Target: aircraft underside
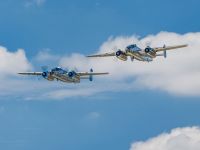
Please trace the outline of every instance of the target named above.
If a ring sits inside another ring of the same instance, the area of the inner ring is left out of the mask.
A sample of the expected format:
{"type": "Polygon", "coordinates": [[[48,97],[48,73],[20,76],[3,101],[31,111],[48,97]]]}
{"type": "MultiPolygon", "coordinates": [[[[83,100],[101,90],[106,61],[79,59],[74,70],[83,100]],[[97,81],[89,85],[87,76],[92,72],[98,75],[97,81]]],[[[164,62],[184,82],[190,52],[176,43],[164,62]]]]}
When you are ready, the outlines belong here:
{"type": "Polygon", "coordinates": [[[63,82],[72,83],[80,83],[80,78],[78,77],[70,78],[66,75],[57,74],[53,75],[54,78],[63,82]]]}
{"type": "Polygon", "coordinates": [[[142,54],[139,52],[128,52],[127,55],[128,55],[133,59],[131,60],[135,59],[139,61],[149,61],[147,62],[152,61],[154,60],[152,59],[156,57],[150,54],[142,54]]]}

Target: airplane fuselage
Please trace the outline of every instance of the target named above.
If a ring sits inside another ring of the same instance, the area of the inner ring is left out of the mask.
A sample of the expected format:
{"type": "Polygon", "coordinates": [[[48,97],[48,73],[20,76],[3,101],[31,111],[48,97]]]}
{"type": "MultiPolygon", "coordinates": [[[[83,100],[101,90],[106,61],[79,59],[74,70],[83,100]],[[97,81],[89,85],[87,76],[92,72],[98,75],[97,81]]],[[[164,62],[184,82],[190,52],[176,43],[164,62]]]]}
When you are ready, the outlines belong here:
{"type": "Polygon", "coordinates": [[[150,62],[148,61],[152,61],[154,60],[152,59],[156,57],[156,53],[152,48],[148,47],[144,50],[141,49],[135,44],[131,45],[130,45],[126,47],[125,52],[126,56],[130,56],[132,61],[133,60],[135,59],[139,61],[145,61],[150,62]]]}
{"type": "Polygon", "coordinates": [[[144,49],[139,48],[136,44],[131,44],[133,45],[129,45],[123,50],[119,49],[115,52],[104,53],[102,54],[89,55],[86,57],[107,57],[114,56],[123,61],[127,61],[129,56],[133,62],[133,60],[135,60],[148,62],[153,61],[153,59],[157,57],[158,56],[163,56],[165,59],[167,56],[167,51],[170,50],[181,48],[187,47],[189,45],[185,44],[184,45],[168,46],[164,45],[163,47],[157,47],[151,48],[153,47],[148,46],[144,49]],[[161,52],[163,53],[158,53],[161,52]]]}
{"type": "Polygon", "coordinates": [[[44,78],[50,81],[53,81],[55,78],[58,82],[59,81],[70,83],[80,83],[80,76],[73,71],[67,71],[62,69],[58,67],[55,68],[50,71],[44,72],[46,75],[43,75],[44,78]]]}
{"type": "Polygon", "coordinates": [[[21,72],[17,74],[24,75],[30,75],[41,76],[45,79],[49,81],[53,81],[55,80],[64,82],[69,83],[80,83],[80,80],[83,79],[89,79],[89,81],[93,81],[93,76],[100,75],[106,75],[109,73],[107,72],[93,72],[93,68],[92,70],[91,68],[89,72],[80,72],[73,70],[63,69],[59,67],[57,67],[50,70],[47,70],[47,69],[42,72],[21,72]]]}
{"type": "Polygon", "coordinates": [[[156,57],[156,52],[155,54],[153,53],[147,53],[143,51],[135,51],[137,52],[134,51],[126,50],[126,54],[130,56],[132,59],[132,60],[135,59],[139,61],[149,61],[147,62],[152,61],[154,60],[152,59],[156,57]]]}
{"type": "Polygon", "coordinates": [[[77,75],[72,78],[69,77],[67,73],[61,73],[63,74],[59,73],[55,73],[51,75],[52,77],[63,82],[72,83],[80,83],[80,76],[77,75]]]}

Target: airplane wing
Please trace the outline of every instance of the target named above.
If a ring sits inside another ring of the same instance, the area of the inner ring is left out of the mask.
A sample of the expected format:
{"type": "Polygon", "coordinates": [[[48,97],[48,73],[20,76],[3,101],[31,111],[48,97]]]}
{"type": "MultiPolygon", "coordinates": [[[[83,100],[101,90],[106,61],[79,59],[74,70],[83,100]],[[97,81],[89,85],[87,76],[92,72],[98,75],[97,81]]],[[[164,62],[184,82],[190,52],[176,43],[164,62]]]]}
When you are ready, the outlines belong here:
{"type": "Polygon", "coordinates": [[[76,74],[78,74],[80,76],[87,76],[100,75],[106,75],[110,73],[106,72],[96,73],[90,72],[76,72],[76,74]]]}
{"type": "Polygon", "coordinates": [[[181,48],[187,47],[189,45],[186,44],[184,45],[170,46],[165,46],[161,47],[153,48],[156,52],[169,50],[181,48]]]}
{"type": "Polygon", "coordinates": [[[17,74],[24,75],[42,75],[43,72],[21,72],[17,74]]]}
{"type": "Polygon", "coordinates": [[[106,53],[102,54],[90,55],[86,57],[104,57],[115,56],[115,52],[111,52],[113,53],[106,53]]]}

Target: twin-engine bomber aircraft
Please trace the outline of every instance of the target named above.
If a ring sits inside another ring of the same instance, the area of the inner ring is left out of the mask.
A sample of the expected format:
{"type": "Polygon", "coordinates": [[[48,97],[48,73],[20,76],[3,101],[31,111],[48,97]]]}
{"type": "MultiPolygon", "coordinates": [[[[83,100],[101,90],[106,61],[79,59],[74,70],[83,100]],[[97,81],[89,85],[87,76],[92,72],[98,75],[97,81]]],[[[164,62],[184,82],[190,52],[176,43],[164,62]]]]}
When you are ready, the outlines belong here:
{"type": "Polygon", "coordinates": [[[169,50],[181,48],[187,47],[187,45],[168,46],[163,45],[165,46],[162,47],[150,48],[152,47],[148,46],[144,49],[139,48],[136,44],[132,44],[132,45],[127,46],[124,51],[120,49],[119,49],[115,52],[106,53],[102,54],[92,55],[86,56],[89,57],[104,57],[115,56],[119,59],[123,61],[127,61],[128,57],[128,55],[131,59],[131,61],[135,60],[142,61],[150,62],[151,61],[158,56],[164,56],[166,59],[167,55],[166,51],[169,50]],[[160,54],[157,53],[160,52],[162,51],[164,52],[160,54]]]}
{"type": "MultiPolygon", "coordinates": [[[[124,51],[120,49],[119,49],[115,52],[101,54],[86,56],[89,57],[102,57],[115,56],[119,59],[125,61],[127,61],[128,57],[130,57],[132,61],[134,60],[150,62],[151,61],[158,56],[163,56],[166,58],[167,56],[166,51],[169,50],[187,47],[187,45],[167,46],[152,48],[148,46],[144,49],[140,49],[136,44],[132,44],[132,45],[127,46],[124,51]],[[157,53],[160,52],[163,51],[163,53],[157,53]]],[[[50,70],[48,70],[43,68],[44,71],[42,72],[22,72],[17,74],[26,75],[32,75],[41,76],[45,79],[52,81],[55,79],[58,81],[60,81],[68,83],[80,83],[80,80],[83,79],[88,79],[91,81],[93,81],[93,76],[96,75],[104,75],[109,74],[108,72],[96,73],[95,74],[91,68],[90,72],[78,72],[73,70],[69,71],[61,68],[59,67],[57,67],[50,70]]]]}
{"type": "Polygon", "coordinates": [[[32,75],[41,76],[45,79],[50,80],[48,81],[53,81],[55,78],[58,82],[59,81],[70,83],[80,83],[80,80],[83,79],[90,79],[88,80],[93,81],[93,76],[96,75],[104,75],[108,74],[107,72],[101,73],[94,73],[92,69],[90,69],[90,72],[77,72],[73,70],[69,71],[63,69],[59,67],[55,67],[57,68],[54,68],[49,71],[48,70],[41,72],[22,72],[17,74],[24,75],[32,75]]]}

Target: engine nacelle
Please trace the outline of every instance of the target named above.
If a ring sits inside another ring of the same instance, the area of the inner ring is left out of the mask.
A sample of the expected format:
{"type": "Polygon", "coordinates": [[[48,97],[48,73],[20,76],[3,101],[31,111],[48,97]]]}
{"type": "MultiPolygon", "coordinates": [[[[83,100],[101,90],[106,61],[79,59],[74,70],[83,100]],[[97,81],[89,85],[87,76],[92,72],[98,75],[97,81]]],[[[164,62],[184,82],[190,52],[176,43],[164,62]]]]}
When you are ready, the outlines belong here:
{"type": "Polygon", "coordinates": [[[124,51],[118,50],[115,54],[118,59],[125,61],[127,61],[128,57],[127,59],[127,55],[123,52],[124,51]]]}
{"type": "Polygon", "coordinates": [[[79,81],[80,80],[78,75],[77,75],[75,71],[72,71],[68,72],[68,74],[69,79],[70,79],[74,81],[79,81]]]}
{"type": "Polygon", "coordinates": [[[47,71],[42,73],[43,78],[48,79],[46,80],[53,81],[54,79],[54,77],[52,77],[50,72],[47,71]]]}
{"type": "Polygon", "coordinates": [[[148,46],[145,48],[145,52],[151,54],[151,55],[155,55],[156,53],[154,49],[148,46]]]}

